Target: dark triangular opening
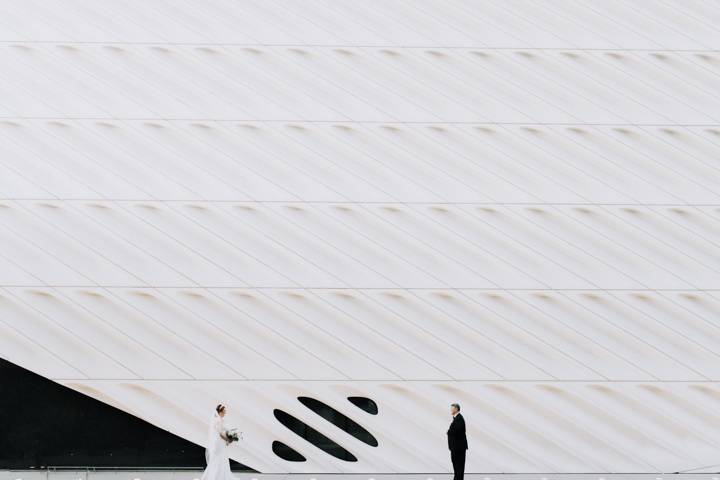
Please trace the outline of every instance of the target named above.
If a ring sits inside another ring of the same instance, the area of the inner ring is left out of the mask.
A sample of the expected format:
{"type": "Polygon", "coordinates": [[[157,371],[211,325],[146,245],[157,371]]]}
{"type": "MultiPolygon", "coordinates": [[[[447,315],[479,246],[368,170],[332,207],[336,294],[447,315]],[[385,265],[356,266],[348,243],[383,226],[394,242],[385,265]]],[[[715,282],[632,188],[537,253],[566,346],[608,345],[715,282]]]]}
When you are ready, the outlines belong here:
{"type": "MultiPolygon", "coordinates": [[[[52,381],[0,358],[0,469],[20,469],[49,467],[138,468],[205,468],[204,448],[129,414],[52,381]]],[[[252,469],[231,460],[231,469],[238,471],[252,471],[252,469]]]]}

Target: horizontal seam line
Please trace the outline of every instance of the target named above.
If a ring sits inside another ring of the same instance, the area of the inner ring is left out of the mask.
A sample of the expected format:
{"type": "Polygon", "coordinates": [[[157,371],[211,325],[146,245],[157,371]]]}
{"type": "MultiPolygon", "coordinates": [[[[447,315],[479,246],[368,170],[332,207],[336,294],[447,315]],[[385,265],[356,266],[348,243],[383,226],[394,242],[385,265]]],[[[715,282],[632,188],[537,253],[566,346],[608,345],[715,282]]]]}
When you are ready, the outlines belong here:
{"type": "Polygon", "coordinates": [[[319,120],[295,119],[222,118],[204,117],[128,117],[108,116],[104,117],[92,116],[0,116],[0,120],[43,120],[82,121],[91,120],[114,121],[204,121],[219,123],[234,122],[279,123],[289,122],[301,124],[360,124],[423,125],[487,125],[570,126],[595,126],[644,127],[662,126],[669,127],[720,127],[720,123],[612,123],[574,122],[506,122],[460,121],[427,121],[377,120],[319,120]]]}
{"type": "Polygon", "coordinates": [[[0,287],[15,288],[101,288],[164,289],[195,289],[220,290],[224,289],[267,290],[348,290],[359,291],[382,290],[427,291],[443,290],[468,291],[537,292],[713,292],[720,291],[720,288],[691,288],[685,289],[643,288],[522,288],[487,287],[441,286],[427,287],[403,287],[393,286],[389,287],[315,286],[282,285],[274,286],[251,286],[247,285],[221,286],[209,286],[193,284],[164,286],[152,285],[121,285],[99,284],[0,284],[0,287]]]}
{"type": "Polygon", "coordinates": [[[563,47],[497,46],[493,47],[480,45],[410,45],[388,44],[328,44],[294,43],[242,42],[167,42],[95,41],[49,40],[7,40],[0,40],[0,44],[30,44],[53,45],[57,44],[78,45],[120,45],[143,46],[165,45],[182,46],[215,46],[260,47],[290,47],[295,48],[299,47],[316,48],[393,48],[406,50],[419,49],[436,49],[451,50],[455,49],[492,50],[521,50],[544,51],[590,51],[595,52],[600,51],[643,52],[720,53],[720,49],[689,49],[637,48],[600,48],[596,47],[585,48],[573,46],[563,47]]]}
{"type": "Polygon", "coordinates": [[[486,383],[593,383],[642,383],[646,384],[663,383],[688,383],[697,384],[720,383],[720,380],[666,380],[644,379],[625,379],[621,380],[605,379],[515,379],[500,378],[494,379],[439,379],[435,378],[425,379],[405,379],[401,380],[375,379],[349,379],[345,378],[329,379],[308,379],[304,378],[298,379],[261,379],[243,378],[233,379],[221,378],[217,379],[209,378],[194,378],[190,379],[184,378],[171,379],[159,378],[72,378],[46,377],[56,381],[93,381],[114,382],[118,381],[151,382],[267,382],[280,383],[333,382],[349,383],[356,382],[369,382],[386,383],[390,381],[397,383],[416,382],[445,382],[452,383],[463,382],[486,383]]]}
{"type": "Polygon", "coordinates": [[[447,202],[425,201],[399,201],[395,200],[381,201],[346,200],[303,200],[293,199],[281,200],[249,199],[219,200],[195,199],[191,198],[185,199],[131,198],[113,198],[95,197],[79,198],[41,197],[0,197],[0,201],[35,202],[39,201],[56,202],[116,202],[171,203],[226,204],[273,203],[285,204],[350,205],[423,205],[431,206],[438,205],[519,206],[615,206],[652,207],[720,207],[720,203],[646,203],[642,202],[634,203],[625,202],[611,203],[589,202],[447,202]]]}

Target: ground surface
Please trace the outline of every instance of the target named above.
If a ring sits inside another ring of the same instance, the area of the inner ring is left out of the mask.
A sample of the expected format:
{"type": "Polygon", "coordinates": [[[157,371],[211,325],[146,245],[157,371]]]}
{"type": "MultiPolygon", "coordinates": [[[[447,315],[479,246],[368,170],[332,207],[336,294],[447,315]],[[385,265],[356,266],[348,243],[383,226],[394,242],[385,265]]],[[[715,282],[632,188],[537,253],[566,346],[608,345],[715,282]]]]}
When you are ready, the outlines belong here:
{"type": "MultiPolygon", "coordinates": [[[[200,478],[201,472],[197,471],[179,471],[175,472],[161,471],[106,471],[96,472],[74,471],[46,471],[0,471],[0,480],[158,480],[192,480],[200,478]]],[[[720,480],[720,473],[694,473],[690,474],[466,474],[465,479],[470,480],[720,480]]],[[[449,474],[245,474],[235,473],[237,480],[388,480],[395,478],[406,480],[449,480],[453,476],[449,474]]]]}

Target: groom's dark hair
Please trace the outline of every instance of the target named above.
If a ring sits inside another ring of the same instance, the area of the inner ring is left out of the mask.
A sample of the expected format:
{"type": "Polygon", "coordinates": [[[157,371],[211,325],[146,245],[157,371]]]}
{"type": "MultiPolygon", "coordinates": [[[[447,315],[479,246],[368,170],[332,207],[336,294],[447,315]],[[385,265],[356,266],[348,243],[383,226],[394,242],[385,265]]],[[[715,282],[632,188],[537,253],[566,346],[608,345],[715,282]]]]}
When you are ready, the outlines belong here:
{"type": "Polygon", "coordinates": [[[460,405],[458,403],[454,403],[450,405],[452,406],[450,407],[452,407],[456,408],[458,412],[461,410],[460,405]]]}

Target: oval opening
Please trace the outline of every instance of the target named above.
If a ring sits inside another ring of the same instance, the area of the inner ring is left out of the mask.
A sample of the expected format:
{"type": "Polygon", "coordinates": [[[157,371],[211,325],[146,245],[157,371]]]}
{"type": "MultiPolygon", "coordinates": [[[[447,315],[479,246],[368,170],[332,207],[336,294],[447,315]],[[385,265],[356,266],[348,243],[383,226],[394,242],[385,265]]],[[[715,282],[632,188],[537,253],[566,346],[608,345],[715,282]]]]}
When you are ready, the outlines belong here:
{"type": "Polygon", "coordinates": [[[345,461],[356,462],[357,458],[351,453],[328,437],[291,415],[276,408],[273,412],[277,420],[287,428],[302,438],[323,451],[337,458],[345,461]]]}
{"type": "Polygon", "coordinates": [[[375,401],[371,399],[366,397],[353,396],[348,398],[349,401],[359,408],[373,415],[378,415],[378,407],[375,401]]]}
{"type": "Polygon", "coordinates": [[[279,457],[284,460],[294,462],[302,462],[307,461],[305,457],[294,449],[279,441],[273,441],[272,446],[272,451],[279,457]]]}
{"type": "Polygon", "coordinates": [[[328,421],[337,427],[361,441],[373,447],[378,447],[378,440],[368,431],[363,427],[353,420],[330,406],[316,399],[308,397],[298,397],[299,401],[308,408],[328,421]]]}

